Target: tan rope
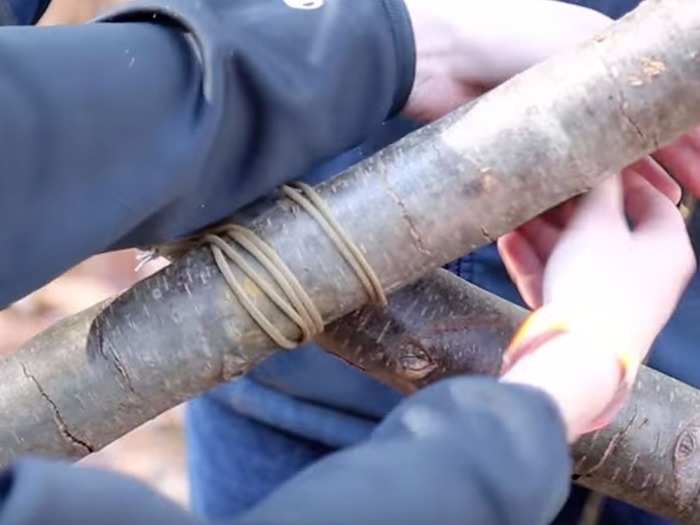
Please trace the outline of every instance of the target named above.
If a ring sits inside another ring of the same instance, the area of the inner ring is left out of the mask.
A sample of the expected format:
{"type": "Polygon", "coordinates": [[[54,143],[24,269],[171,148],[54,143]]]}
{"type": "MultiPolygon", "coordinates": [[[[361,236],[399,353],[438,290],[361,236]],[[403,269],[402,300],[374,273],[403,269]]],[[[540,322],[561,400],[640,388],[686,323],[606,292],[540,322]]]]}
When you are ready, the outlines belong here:
{"type": "MultiPolygon", "coordinates": [[[[216,263],[232,292],[246,311],[275,344],[286,349],[293,349],[324,330],[323,318],[312,300],[275,250],[252,231],[239,225],[231,224],[216,229],[204,235],[203,241],[208,243],[216,263]],[[274,305],[299,327],[301,334],[299,342],[289,339],[272,323],[250,298],[250,294],[237,280],[228,262],[233,262],[270,300],[274,305]],[[282,293],[278,293],[275,287],[250,265],[236,247],[244,249],[267,273],[282,293]]],[[[282,193],[303,208],[319,225],[332,241],[344,259],[354,271],[373,302],[385,305],[387,300],[380,281],[362,253],[334,218],[329,208],[312,187],[298,182],[294,187],[286,186],[282,188],[282,193]]]]}
{"type": "Polygon", "coordinates": [[[387,304],[387,299],[379,279],[362,253],[349,236],[334,218],[331,211],[315,190],[307,184],[299,182],[291,186],[282,186],[283,194],[298,204],[313,217],[333,242],[345,260],[351,267],[365,288],[372,302],[383,306],[387,304]]]}

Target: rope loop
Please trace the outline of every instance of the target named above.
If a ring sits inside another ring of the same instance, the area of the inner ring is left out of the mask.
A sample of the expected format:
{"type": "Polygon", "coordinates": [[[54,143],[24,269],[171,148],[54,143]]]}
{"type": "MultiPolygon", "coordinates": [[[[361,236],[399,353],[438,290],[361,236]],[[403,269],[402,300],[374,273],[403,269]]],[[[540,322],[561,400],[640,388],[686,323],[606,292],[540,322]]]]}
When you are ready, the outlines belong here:
{"type": "MultiPolygon", "coordinates": [[[[201,240],[210,247],[217,266],[235,297],[254,321],[273,342],[281,348],[292,349],[310,340],[324,329],[324,323],[320,312],[298,280],[273,248],[249,229],[235,224],[228,224],[205,234],[201,240]],[[230,264],[235,264],[280,311],[299,327],[301,337],[299,341],[290,340],[274,325],[256,305],[249,291],[236,278],[230,264]],[[245,250],[265,271],[272,283],[248,263],[240,250],[245,250]]],[[[281,188],[282,194],[298,205],[312,217],[331,240],[342,257],[354,272],[366,291],[371,301],[377,304],[386,305],[387,299],[378,277],[360,250],[333,216],[330,209],[315,190],[307,184],[297,183],[281,188]]]]}

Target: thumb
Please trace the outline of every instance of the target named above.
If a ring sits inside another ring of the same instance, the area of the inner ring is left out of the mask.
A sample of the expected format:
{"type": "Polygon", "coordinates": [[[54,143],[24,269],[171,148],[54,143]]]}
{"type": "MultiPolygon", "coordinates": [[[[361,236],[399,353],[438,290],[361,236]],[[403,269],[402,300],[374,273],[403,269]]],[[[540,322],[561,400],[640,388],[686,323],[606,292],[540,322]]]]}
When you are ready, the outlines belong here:
{"type": "Polygon", "coordinates": [[[609,177],[583,197],[572,220],[570,230],[575,231],[595,229],[597,234],[608,231],[622,229],[628,231],[624,207],[623,189],[621,176],[617,174],[609,177]]]}

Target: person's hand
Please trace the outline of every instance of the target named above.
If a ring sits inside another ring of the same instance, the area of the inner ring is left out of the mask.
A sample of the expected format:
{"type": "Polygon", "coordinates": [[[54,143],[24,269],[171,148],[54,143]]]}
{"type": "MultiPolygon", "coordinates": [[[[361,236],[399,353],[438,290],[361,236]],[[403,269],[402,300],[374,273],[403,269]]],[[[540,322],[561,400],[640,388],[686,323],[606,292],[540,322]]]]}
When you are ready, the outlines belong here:
{"type": "Polygon", "coordinates": [[[416,50],[416,75],[413,89],[404,111],[405,116],[421,121],[434,120],[526,69],[599,33],[613,21],[607,17],[590,9],[557,1],[543,0],[491,0],[487,2],[479,0],[405,0],[413,24],[416,50]]]}
{"type": "Polygon", "coordinates": [[[654,158],[689,192],[694,196],[700,198],[700,126],[692,131],[684,135],[676,141],[654,153],[654,158]]]}
{"type": "MultiPolygon", "coordinates": [[[[414,28],[417,55],[415,84],[403,112],[405,116],[421,122],[430,122],[453,110],[522,71],[599,33],[613,21],[607,17],[590,9],[553,0],[492,0],[485,2],[478,0],[405,0],[414,28]]],[[[634,165],[636,171],[676,202],[682,197],[678,182],[694,195],[700,197],[700,127],[670,145],[634,165]]]]}
{"type": "Polygon", "coordinates": [[[68,25],[84,23],[113,8],[128,2],[130,0],[52,0],[45,12],[39,21],[37,25],[43,26],[58,25],[68,25]]]}
{"type": "Polygon", "coordinates": [[[635,172],[628,169],[622,177],[615,176],[587,195],[529,223],[499,239],[498,248],[509,272],[527,304],[534,309],[543,307],[557,318],[566,320],[570,330],[515,364],[506,375],[507,380],[535,385],[549,392],[559,404],[573,439],[584,431],[615,395],[620,376],[619,355],[631,356],[638,363],[644,359],[654,340],[669,318],[695,268],[695,259],[682,217],[671,201],[635,172]]]}

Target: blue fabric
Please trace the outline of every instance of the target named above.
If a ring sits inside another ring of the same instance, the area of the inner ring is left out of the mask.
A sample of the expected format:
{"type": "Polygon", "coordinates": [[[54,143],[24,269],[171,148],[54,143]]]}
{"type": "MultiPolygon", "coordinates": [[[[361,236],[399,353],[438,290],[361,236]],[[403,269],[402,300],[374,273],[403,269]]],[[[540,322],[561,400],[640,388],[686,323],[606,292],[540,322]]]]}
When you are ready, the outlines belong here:
{"type": "Polygon", "coordinates": [[[613,18],[618,18],[636,7],[640,2],[640,0],[563,0],[568,3],[587,7],[603,13],[613,18]]]}
{"type": "Polygon", "coordinates": [[[552,400],[538,390],[499,383],[492,378],[456,377],[432,385],[410,397],[386,417],[368,440],[333,454],[304,470],[266,499],[240,521],[240,525],[346,525],[350,523],[366,525],[425,525],[433,522],[442,525],[544,525],[551,522],[567,495],[571,464],[560,415],[552,400]]]}
{"type": "Polygon", "coordinates": [[[19,25],[30,25],[36,22],[49,4],[51,0],[6,0],[10,7],[16,19],[16,23],[19,25]]]}
{"type": "MultiPolygon", "coordinates": [[[[502,384],[492,378],[454,377],[422,390],[399,406],[377,426],[370,439],[328,456],[299,474],[238,519],[224,521],[233,525],[384,525],[388,524],[421,525],[434,522],[443,525],[544,525],[550,522],[567,497],[571,462],[560,412],[551,398],[539,390],[530,387],[502,384]]],[[[0,471],[0,525],[154,525],[204,525],[202,521],[140,483],[112,472],[26,458],[0,471]]],[[[280,476],[289,474],[276,468],[272,459],[280,453],[299,462],[286,461],[291,471],[307,461],[314,445],[288,440],[280,432],[248,432],[245,420],[236,430],[236,438],[265,451],[264,461],[252,461],[241,453],[241,463],[250,477],[280,476]]],[[[229,484],[228,499],[255,497],[255,486],[229,484]]],[[[215,519],[206,523],[224,523],[215,519]]]]}
{"type": "Polygon", "coordinates": [[[404,102],[413,82],[414,49],[409,17],[401,0],[351,3],[336,0],[314,10],[292,9],[280,0],[193,1],[189,0],[132,1],[99,23],[45,28],[3,27],[0,33],[0,89],[4,126],[0,127],[3,173],[0,178],[0,245],[10,247],[0,258],[0,308],[7,306],[89,256],[112,249],[151,245],[178,238],[217,222],[262,197],[281,184],[309,172],[322,159],[332,158],[362,141],[404,102]],[[180,30],[168,30],[174,25],[191,29],[190,38],[180,30]]]}
{"type": "Polygon", "coordinates": [[[229,519],[244,509],[261,500],[275,488],[312,462],[326,454],[330,449],[319,444],[273,429],[235,411],[224,403],[220,403],[213,397],[205,397],[192,402],[188,407],[186,424],[188,447],[188,466],[192,482],[191,493],[191,504],[193,512],[213,520],[229,519]]]}

